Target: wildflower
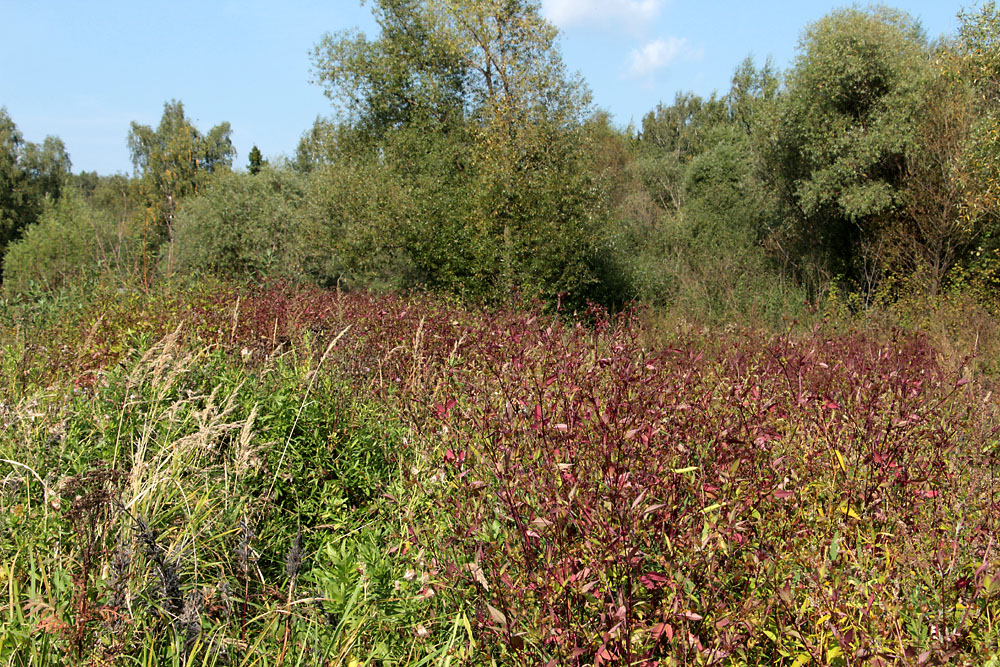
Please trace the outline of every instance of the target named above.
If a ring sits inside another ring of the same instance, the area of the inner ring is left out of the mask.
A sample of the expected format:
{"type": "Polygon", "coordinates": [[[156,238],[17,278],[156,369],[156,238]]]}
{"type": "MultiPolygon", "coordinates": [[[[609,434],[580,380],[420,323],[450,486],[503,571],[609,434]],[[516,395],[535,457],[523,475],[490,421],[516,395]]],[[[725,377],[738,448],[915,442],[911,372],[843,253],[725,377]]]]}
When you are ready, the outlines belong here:
{"type": "Polygon", "coordinates": [[[254,560],[253,552],[250,543],[254,536],[252,529],[245,521],[240,520],[240,540],[235,552],[239,569],[245,574],[250,571],[250,566],[254,560]]]}
{"type": "Polygon", "coordinates": [[[182,611],[176,622],[179,630],[183,631],[185,639],[185,651],[190,650],[202,630],[200,613],[203,601],[197,591],[191,591],[185,599],[182,611]]]}
{"type": "Polygon", "coordinates": [[[302,556],[302,535],[301,530],[299,530],[285,558],[286,566],[286,575],[291,580],[296,578],[301,564],[302,556]]]}

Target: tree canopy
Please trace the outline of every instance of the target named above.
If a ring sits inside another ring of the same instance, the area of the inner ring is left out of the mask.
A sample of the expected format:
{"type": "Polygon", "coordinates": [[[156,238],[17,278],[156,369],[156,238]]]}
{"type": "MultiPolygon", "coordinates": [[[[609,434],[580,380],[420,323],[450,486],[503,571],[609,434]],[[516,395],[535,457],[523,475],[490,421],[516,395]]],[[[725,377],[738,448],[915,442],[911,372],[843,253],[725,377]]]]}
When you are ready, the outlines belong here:
{"type": "MultiPolygon", "coordinates": [[[[751,311],[762,298],[773,315],[844,287],[867,303],[921,289],[932,294],[973,285],[980,300],[999,302],[1000,271],[1000,12],[993,1],[961,13],[958,34],[932,43],[914,17],[884,6],[839,9],[804,28],[793,66],[784,71],[747,59],[736,66],[729,89],[705,96],[681,92],[651,109],[636,127],[615,127],[607,113],[593,108],[584,80],[568,71],[559,49],[559,31],[544,18],[539,0],[368,0],[378,31],[325,34],[312,50],[312,76],[334,105],[304,133],[294,156],[269,166],[255,145],[243,173],[230,173],[235,154],[228,122],[202,132],[187,118],[181,101],[167,101],[157,127],[132,122],[128,138],[135,176],[114,180],[81,173],[70,181],[84,197],[49,220],[50,228],[68,230],[77,221],[103,219],[117,225],[115,265],[142,265],[145,276],[178,267],[221,274],[298,273],[308,280],[354,288],[428,288],[493,303],[520,294],[583,308],[589,299],[619,306],[636,297],[656,305],[696,303],[704,311],[721,312],[717,304],[739,301],[751,311]],[[101,211],[99,216],[82,215],[81,206],[101,211]]],[[[71,163],[61,140],[26,143],[6,112],[0,112],[0,242],[4,247],[62,196],[71,163]]]]}
{"type": "Polygon", "coordinates": [[[63,142],[56,137],[47,136],[41,144],[26,142],[5,108],[0,106],[0,263],[9,243],[19,238],[26,228],[37,221],[47,202],[54,202],[59,199],[71,169],[71,162],[63,142]]]}
{"type": "Polygon", "coordinates": [[[144,185],[149,198],[148,211],[159,232],[170,236],[170,222],[180,199],[196,192],[212,173],[220,169],[229,170],[236,153],[231,140],[231,127],[227,121],[215,126],[206,134],[202,134],[185,116],[183,104],[175,100],[164,104],[164,111],[157,129],[133,121],[128,137],[128,145],[137,176],[144,185]]]}
{"type": "Polygon", "coordinates": [[[490,299],[519,288],[534,294],[572,293],[581,300],[593,278],[587,264],[599,241],[595,226],[600,216],[599,196],[583,166],[585,149],[579,135],[589,109],[589,94],[580,79],[568,75],[557,46],[557,30],[541,16],[539,3],[529,0],[376,0],[371,7],[380,31],[374,38],[352,33],[326,35],[313,52],[314,77],[338,108],[340,126],[336,131],[320,121],[301,144],[297,163],[303,171],[325,162],[333,150],[339,157],[326,171],[344,169],[346,163],[376,159],[384,188],[391,181],[411,190],[409,214],[401,210],[384,230],[390,255],[405,255],[413,268],[410,279],[432,286],[443,286],[490,299]]]}
{"type": "Polygon", "coordinates": [[[883,7],[837,10],[806,29],[800,44],[800,53],[787,78],[787,86],[772,139],[770,160],[776,165],[780,191],[787,193],[801,254],[811,247],[823,253],[827,270],[853,279],[861,275],[864,247],[881,229],[893,224],[901,206],[901,184],[906,165],[906,155],[914,148],[917,109],[931,70],[927,39],[920,25],[905,13],[883,7]]]}

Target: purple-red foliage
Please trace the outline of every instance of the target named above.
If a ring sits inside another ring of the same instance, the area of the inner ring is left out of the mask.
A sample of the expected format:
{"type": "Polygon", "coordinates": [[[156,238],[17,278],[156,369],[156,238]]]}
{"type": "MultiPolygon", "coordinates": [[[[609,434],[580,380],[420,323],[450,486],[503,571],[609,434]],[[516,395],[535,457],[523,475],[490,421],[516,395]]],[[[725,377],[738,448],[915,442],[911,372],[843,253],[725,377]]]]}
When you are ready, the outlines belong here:
{"type": "Polygon", "coordinates": [[[832,647],[862,663],[909,659],[921,640],[900,619],[936,619],[933,651],[944,657],[964,650],[982,615],[996,612],[999,595],[982,584],[997,573],[990,550],[1000,506],[982,491],[991,483],[981,446],[997,432],[982,424],[965,384],[940,368],[934,351],[921,336],[898,334],[881,341],[857,335],[768,336],[747,331],[711,341],[680,337],[655,350],[644,344],[637,318],[593,313],[587,326],[536,313],[505,310],[474,312],[433,296],[370,295],[273,284],[260,288],[217,287],[194,297],[160,300],[160,311],[146,303],[139,316],[108,301],[77,358],[87,373],[112,360],[122,332],[145,323],[154,336],[172,330],[182,318],[191,337],[231,351],[250,364],[291,348],[327,356],[324,369],[396,407],[415,436],[410,442],[434,464],[413,480],[431,492],[448,524],[415,529],[446,579],[438,585],[474,597],[479,631],[522,661],[565,665],[652,664],[667,655],[682,662],[779,662],[786,651],[827,663],[832,647]],[[917,567],[933,572],[923,579],[913,574],[917,567]]]}

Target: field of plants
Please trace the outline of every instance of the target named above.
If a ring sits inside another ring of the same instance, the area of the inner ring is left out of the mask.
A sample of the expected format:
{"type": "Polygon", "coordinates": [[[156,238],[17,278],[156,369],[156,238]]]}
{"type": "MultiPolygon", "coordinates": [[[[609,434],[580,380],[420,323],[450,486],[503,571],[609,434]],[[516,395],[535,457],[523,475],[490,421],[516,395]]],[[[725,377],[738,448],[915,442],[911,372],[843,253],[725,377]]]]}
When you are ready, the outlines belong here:
{"type": "Polygon", "coordinates": [[[349,293],[281,284],[203,283],[142,291],[119,287],[0,306],[0,665],[785,665],[1000,665],[1000,416],[994,380],[939,352],[919,334],[790,324],[782,335],[735,329],[653,330],[642,311],[617,315],[506,308],[473,309],[440,296],[349,293]]]}

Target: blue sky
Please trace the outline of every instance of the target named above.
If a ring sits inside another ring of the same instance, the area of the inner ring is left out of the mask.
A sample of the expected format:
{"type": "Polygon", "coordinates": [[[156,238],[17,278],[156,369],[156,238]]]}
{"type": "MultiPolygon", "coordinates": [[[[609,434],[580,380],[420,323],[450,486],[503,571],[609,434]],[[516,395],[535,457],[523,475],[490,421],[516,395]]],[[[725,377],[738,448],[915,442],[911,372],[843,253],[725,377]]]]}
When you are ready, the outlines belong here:
{"type": "MultiPolygon", "coordinates": [[[[257,144],[266,157],[293,154],[298,139],[318,115],[329,115],[331,107],[319,88],[311,83],[309,51],[325,32],[357,27],[373,36],[375,27],[368,8],[355,0],[212,1],[128,2],[117,0],[0,0],[0,101],[28,141],[40,141],[49,133],[64,139],[75,171],[132,172],[126,142],[131,120],[156,126],[165,101],[178,98],[203,132],[221,121],[230,121],[238,154],[236,166],[244,166],[251,146],[257,144]]],[[[703,95],[727,90],[733,70],[746,56],[771,57],[781,69],[793,62],[802,28],[845,3],[814,0],[782,3],[708,0],[543,0],[543,13],[563,30],[561,45],[569,69],[580,71],[592,90],[596,105],[611,112],[619,125],[637,122],[660,101],[671,102],[677,92],[690,90],[703,95]]],[[[890,4],[918,16],[931,38],[956,32],[958,11],[972,2],[910,0],[890,4]]]]}

